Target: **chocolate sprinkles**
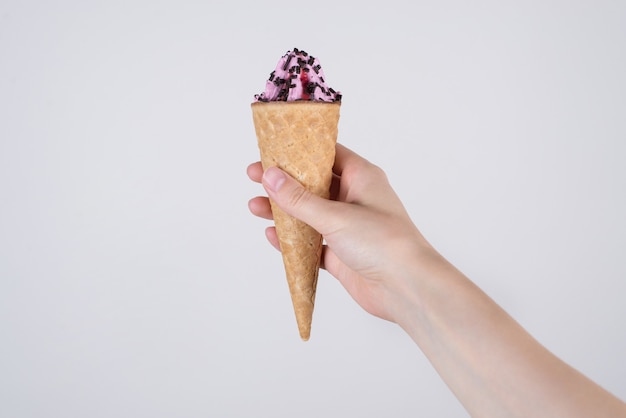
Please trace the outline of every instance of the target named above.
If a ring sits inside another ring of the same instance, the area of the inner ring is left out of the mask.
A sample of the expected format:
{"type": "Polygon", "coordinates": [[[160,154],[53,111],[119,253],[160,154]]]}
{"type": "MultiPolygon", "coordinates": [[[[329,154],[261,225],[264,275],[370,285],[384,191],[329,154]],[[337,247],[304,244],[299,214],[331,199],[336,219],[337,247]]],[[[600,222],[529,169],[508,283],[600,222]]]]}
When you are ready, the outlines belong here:
{"type": "Polygon", "coordinates": [[[283,67],[284,72],[285,71],[286,71],[288,67],[289,69],[289,64],[292,58],[292,55],[288,55],[287,59],[283,67]]]}

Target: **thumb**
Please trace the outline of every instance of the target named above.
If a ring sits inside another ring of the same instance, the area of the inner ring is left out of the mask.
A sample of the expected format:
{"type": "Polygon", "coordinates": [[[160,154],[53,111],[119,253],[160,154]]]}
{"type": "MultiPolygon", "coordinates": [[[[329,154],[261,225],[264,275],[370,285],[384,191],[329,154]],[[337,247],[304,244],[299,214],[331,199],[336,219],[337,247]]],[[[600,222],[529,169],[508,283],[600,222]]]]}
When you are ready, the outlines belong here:
{"type": "Polygon", "coordinates": [[[336,217],[336,213],[335,202],[320,197],[314,194],[301,185],[299,182],[277,167],[270,167],[265,170],[262,179],[262,183],[270,198],[286,213],[308,224],[322,234],[324,234],[329,231],[330,221],[336,217]]]}

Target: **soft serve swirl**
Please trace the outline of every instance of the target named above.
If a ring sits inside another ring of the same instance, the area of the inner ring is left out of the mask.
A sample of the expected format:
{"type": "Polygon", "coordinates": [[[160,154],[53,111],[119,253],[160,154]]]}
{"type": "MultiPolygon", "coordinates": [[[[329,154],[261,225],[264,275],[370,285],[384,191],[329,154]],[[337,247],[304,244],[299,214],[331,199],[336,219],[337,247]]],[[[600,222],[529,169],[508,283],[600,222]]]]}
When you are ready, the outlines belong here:
{"type": "Polygon", "coordinates": [[[279,61],[266,83],[265,91],[254,96],[254,102],[285,101],[295,101],[302,100],[313,101],[336,102],[341,101],[341,94],[330,87],[326,84],[323,71],[318,59],[301,50],[294,48],[293,51],[288,51],[279,61]]]}

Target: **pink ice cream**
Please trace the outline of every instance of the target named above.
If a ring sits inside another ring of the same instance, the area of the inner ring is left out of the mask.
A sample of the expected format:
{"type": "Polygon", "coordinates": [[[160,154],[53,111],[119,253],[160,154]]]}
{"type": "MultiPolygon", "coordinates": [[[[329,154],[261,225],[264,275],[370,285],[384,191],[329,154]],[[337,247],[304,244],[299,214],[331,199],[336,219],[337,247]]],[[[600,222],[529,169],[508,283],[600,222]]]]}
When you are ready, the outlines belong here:
{"type": "Polygon", "coordinates": [[[294,48],[293,52],[289,50],[279,61],[275,69],[270,75],[264,92],[254,96],[254,102],[283,101],[295,101],[299,100],[333,102],[341,102],[341,94],[328,86],[325,81],[323,72],[318,60],[304,51],[294,48]]]}

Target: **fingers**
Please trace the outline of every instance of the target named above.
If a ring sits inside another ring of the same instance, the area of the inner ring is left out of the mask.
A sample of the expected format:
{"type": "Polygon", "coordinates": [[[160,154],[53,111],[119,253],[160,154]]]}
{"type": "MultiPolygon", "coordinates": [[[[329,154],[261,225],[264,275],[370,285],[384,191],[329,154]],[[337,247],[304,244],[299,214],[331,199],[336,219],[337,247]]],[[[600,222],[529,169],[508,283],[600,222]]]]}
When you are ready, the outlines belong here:
{"type": "Polygon", "coordinates": [[[263,169],[261,163],[262,162],[257,162],[250,164],[247,168],[247,174],[250,179],[255,182],[260,183],[261,183],[261,179],[263,174],[263,169]]]}
{"type": "Polygon", "coordinates": [[[336,196],[337,200],[361,205],[404,216],[406,211],[389,182],[386,173],[381,168],[342,145],[337,144],[337,155],[334,170],[335,174],[341,176],[340,186],[336,196]]]}
{"type": "Polygon", "coordinates": [[[334,175],[340,178],[339,187],[334,195],[336,200],[366,205],[386,200],[388,193],[391,189],[387,181],[386,175],[380,168],[341,144],[337,144],[336,151],[336,157],[333,169],[334,175]]]}
{"type": "MultiPolygon", "coordinates": [[[[336,156],[333,171],[337,176],[341,176],[344,169],[356,163],[363,163],[368,161],[348,148],[338,143],[336,146],[336,156]]],[[[263,175],[263,169],[260,161],[250,164],[247,168],[247,174],[252,181],[260,183],[263,175]]]]}
{"type": "Polygon", "coordinates": [[[266,228],[265,233],[267,239],[273,247],[279,251],[280,251],[280,245],[276,230],[274,226],[266,228]]]}
{"type": "Polygon", "coordinates": [[[251,213],[261,218],[271,220],[273,219],[273,217],[268,197],[259,196],[252,199],[248,203],[248,207],[251,213]]]}
{"type": "Polygon", "coordinates": [[[331,180],[331,183],[329,191],[329,198],[332,200],[338,200],[338,197],[340,193],[341,185],[341,177],[333,173],[331,180]]]}
{"type": "Polygon", "coordinates": [[[340,144],[336,144],[336,151],[335,162],[333,167],[333,171],[336,175],[341,176],[344,170],[348,167],[356,165],[360,165],[364,163],[368,163],[368,161],[353,151],[346,147],[340,144]]]}
{"type": "MultiPolygon", "coordinates": [[[[348,148],[340,144],[336,144],[336,157],[333,169],[333,172],[340,177],[344,169],[349,166],[359,163],[367,162],[368,161],[348,148]]],[[[263,175],[263,169],[260,161],[248,165],[247,170],[247,174],[252,181],[260,183],[263,175]]]]}
{"type": "MultiPolygon", "coordinates": [[[[333,177],[333,183],[335,183],[339,180],[344,169],[358,163],[367,163],[367,160],[366,160],[348,148],[340,144],[336,144],[336,157],[333,169],[334,176],[333,177]]],[[[247,174],[250,179],[255,182],[260,183],[263,175],[263,169],[260,161],[250,164],[247,168],[247,174]]]]}
{"type": "Polygon", "coordinates": [[[271,167],[264,171],[262,179],[262,184],[272,200],[288,214],[297,218],[310,225],[323,235],[331,232],[336,226],[334,225],[341,216],[341,210],[336,206],[338,202],[331,201],[320,197],[312,193],[305,188],[297,181],[280,169],[276,167],[271,167]]]}

